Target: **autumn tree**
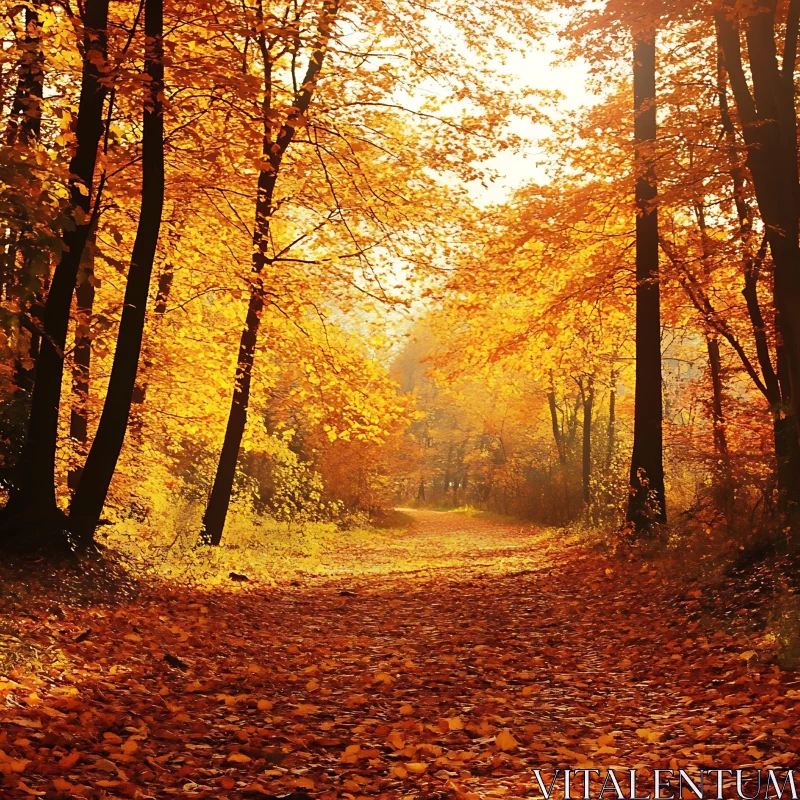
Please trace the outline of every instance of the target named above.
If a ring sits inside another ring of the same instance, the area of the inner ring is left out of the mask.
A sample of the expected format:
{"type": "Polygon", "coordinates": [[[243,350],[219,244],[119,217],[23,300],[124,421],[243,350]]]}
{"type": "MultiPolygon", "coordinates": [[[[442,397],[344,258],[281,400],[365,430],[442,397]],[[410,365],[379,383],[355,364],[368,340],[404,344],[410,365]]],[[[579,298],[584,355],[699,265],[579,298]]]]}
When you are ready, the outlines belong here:
{"type": "Polygon", "coordinates": [[[107,89],[104,71],[107,46],[108,0],[88,0],[82,11],[83,37],[83,69],[79,105],[75,126],[76,149],[70,164],[70,199],[74,224],[64,231],[62,255],[53,273],[41,318],[42,338],[38,356],[25,444],[17,473],[12,483],[3,526],[5,537],[26,544],[52,536],[53,531],[65,531],[66,522],[56,503],[55,468],[61,384],[72,297],[82,256],[92,223],[91,213],[97,152],[103,129],[103,107],[107,89]]]}

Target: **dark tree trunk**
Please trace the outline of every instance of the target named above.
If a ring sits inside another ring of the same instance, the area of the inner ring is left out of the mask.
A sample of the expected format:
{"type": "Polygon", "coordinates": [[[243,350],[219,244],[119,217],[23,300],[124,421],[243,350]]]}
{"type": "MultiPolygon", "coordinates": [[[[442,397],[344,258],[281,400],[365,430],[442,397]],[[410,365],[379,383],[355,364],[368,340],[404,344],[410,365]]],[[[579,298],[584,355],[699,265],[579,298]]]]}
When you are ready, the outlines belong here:
{"type": "Polygon", "coordinates": [[[558,411],[552,373],[551,371],[550,380],[550,386],[547,396],[551,420],[551,425],[560,463],[562,467],[566,465],[566,450],[564,441],[558,416],[558,411]]]}
{"type": "Polygon", "coordinates": [[[264,33],[260,39],[264,71],[263,126],[262,154],[269,167],[260,171],[258,180],[254,234],[253,270],[254,276],[245,324],[240,341],[233,396],[220,459],[200,530],[200,543],[215,546],[220,545],[233,489],[239,450],[247,420],[252,372],[261,317],[268,295],[261,276],[266,266],[273,264],[269,255],[271,218],[273,211],[273,197],[283,158],[294,138],[299,121],[308,110],[315,91],[316,82],[323,65],[333,25],[339,10],[339,0],[323,0],[314,47],[305,75],[295,95],[295,104],[274,140],[272,124],[272,66],[264,33]]]}
{"type": "Polygon", "coordinates": [[[140,216],[127,279],[123,308],[108,388],[97,432],[70,508],[70,528],[80,544],[85,546],[91,542],[102,511],[126,433],[141,348],[152,269],[157,249],[164,199],[164,134],[163,111],[164,74],[163,51],[163,0],[145,0],[144,9],[145,57],[145,73],[148,77],[148,95],[144,105],[142,149],[142,198],[140,216]]]}
{"type": "Polygon", "coordinates": [[[76,288],[76,310],[77,314],[72,374],[72,405],[70,415],[70,437],[74,443],[76,463],[71,466],[68,475],[68,488],[73,492],[77,489],[83,470],[82,462],[87,456],[88,432],[88,399],[90,387],[91,363],[91,333],[90,329],[95,295],[92,262],[91,245],[87,250],[88,258],[84,260],[88,262],[84,279],[76,288]]]}
{"type": "MultiPolygon", "coordinates": [[[[775,326],[778,343],[776,349],[778,369],[773,366],[765,321],[758,294],[758,284],[770,237],[765,236],[757,253],[751,248],[745,255],[743,293],[752,327],[758,363],[763,379],[761,390],[769,404],[772,419],[777,468],[778,504],[780,511],[786,511],[800,504],[800,446],[785,348],[781,342],[780,313],[776,312],[775,326]]],[[[757,113],[743,73],[738,32],[726,17],[717,16],[718,53],[718,92],[722,125],[730,152],[733,165],[730,171],[742,239],[746,247],[752,235],[752,214],[745,196],[745,172],[736,163],[737,155],[736,132],[725,89],[729,66],[733,71],[730,77],[737,106],[741,104],[747,120],[747,130],[743,130],[748,150],[747,163],[754,183],[758,174],[761,186],[768,185],[763,153],[754,152],[758,147],[757,113]]],[[[793,0],[787,22],[785,58],[782,79],[794,71],[794,48],[796,43],[798,2],[793,0]]],[[[787,108],[794,109],[793,89],[784,83],[785,89],[783,93],[787,108]]],[[[788,175],[790,180],[797,178],[790,169],[788,175]]],[[[774,294],[773,303],[777,308],[778,298],[774,294]]],[[[791,122],[788,127],[793,130],[795,123],[791,122]]],[[[793,147],[789,147],[790,159],[793,147]]]]}
{"type": "Polygon", "coordinates": [[[69,325],[71,303],[81,259],[91,227],[90,206],[98,146],[103,130],[103,106],[107,90],[104,78],[109,0],[87,0],[83,11],[84,33],[84,55],[82,81],[75,132],[77,147],[70,164],[70,200],[74,210],[75,228],[64,233],[64,250],[53,275],[42,317],[44,335],[37,360],[30,415],[23,453],[6,510],[4,530],[15,546],[34,546],[55,536],[60,539],[65,529],[64,518],[57,507],[55,489],[55,464],[64,349],[69,325]]]}
{"type": "MultiPolygon", "coordinates": [[[[20,145],[27,148],[39,141],[41,133],[41,122],[44,76],[44,56],[41,46],[41,23],[38,11],[42,4],[35,1],[25,9],[25,35],[20,46],[21,52],[18,67],[18,77],[5,137],[7,146],[20,145]]],[[[11,298],[28,288],[28,276],[16,276],[17,251],[19,231],[12,234],[2,255],[2,273],[0,277],[0,297],[11,298]]]]}
{"type": "MultiPolygon", "coordinates": [[[[794,429],[793,439],[798,439],[798,422],[800,418],[800,248],[798,224],[800,213],[800,184],[798,180],[797,124],[795,102],[795,70],[800,12],[800,0],[789,0],[785,26],[776,17],[776,4],[765,4],[743,22],[748,55],[752,92],[742,58],[740,30],[732,4],[727,3],[716,17],[718,41],[732,89],[747,149],[747,163],[774,264],[774,302],[785,352],[788,386],[782,391],[785,409],[794,429]],[[785,28],[783,53],[779,67],[777,46],[781,27],[785,28]]],[[[778,470],[791,486],[797,485],[797,479],[785,472],[788,466],[778,470]]],[[[783,438],[788,436],[789,423],[779,423],[783,438]]]]}
{"type": "Polygon", "coordinates": [[[582,390],[583,418],[582,455],[582,487],[584,504],[588,506],[591,501],[591,453],[592,419],[595,389],[593,381],[589,378],[587,390],[582,390]]]}
{"type": "Polygon", "coordinates": [[[443,481],[443,494],[445,501],[450,488],[453,445],[451,441],[448,447],[447,457],[443,481]]]}
{"type": "Polygon", "coordinates": [[[418,501],[425,502],[425,484],[424,479],[420,479],[419,487],[418,488],[417,497],[418,501]]]}
{"type": "Polygon", "coordinates": [[[715,475],[715,485],[716,505],[726,518],[731,519],[733,510],[733,479],[731,459],[728,446],[726,425],[723,407],[723,385],[722,366],[719,342],[716,338],[707,337],[707,350],[709,362],[709,369],[712,387],[712,418],[715,461],[714,471],[715,475]]]}
{"type": "Polygon", "coordinates": [[[666,522],[662,442],[662,395],[658,220],[656,204],[657,196],[654,149],[656,140],[656,60],[655,35],[647,39],[637,38],[634,47],[634,97],[635,113],[634,132],[636,152],[636,340],[636,372],[634,438],[630,478],[630,493],[627,518],[638,534],[650,532],[654,524],[666,522]]]}
{"type": "Polygon", "coordinates": [[[18,70],[18,80],[11,111],[6,137],[7,144],[12,145],[18,142],[24,145],[32,144],[40,139],[41,127],[41,108],[43,96],[44,72],[44,57],[41,47],[41,23],[38,12],[42,4],[34,0],[25,10],[26,33],[22,45],[22,53],[18,70]]]}
{"type": "Polygon", "coordinates": [[[609,413],[607,433],[607,442],[606,467],[610,468],[614,455],[616,443],[616,408],[617,386],[617,371],[612,367],[610,382],[609,403],[609,413]]]}
{"type": "Polygon", "coordinates": [[[221,454],[212,489],[204,516],[201,537],[202,543],[215,546],[220,544],[231,497],[240,447],[246,424],[253,364],[264,301],[260,289],[254,289],[250,297],[245,326],[240,342],[233,396],[221,454]]]}
{"type": "MultiPolygon", "coordinates": [[[[39,352],[39,337],[36,327],[40,313],[42,290],[48,278],[49,254],[45,251],[36,252],[36,242],[29,240],[30,231],[24,218],[20,218],[13,226],[0,225],[0,298],[19,315],[20,324],[14,349],[17,354],[13,361],[14,390],[7,395],[0,407],[0,455],[3,465],[3,485],[12,476],[19,459],[25,436],[25,427],[30,411],[30,394],[33,386],[34,364],[39,352]]],[[[18,46],[20,52],[17,69],[17,81],[4,139],[6,144],[19,150],[21,155],[37,144],[40,138],[44,74],[44,57],[41,45],[40,3],[36,0],[24,9],[25,34],[18,46]]]]}

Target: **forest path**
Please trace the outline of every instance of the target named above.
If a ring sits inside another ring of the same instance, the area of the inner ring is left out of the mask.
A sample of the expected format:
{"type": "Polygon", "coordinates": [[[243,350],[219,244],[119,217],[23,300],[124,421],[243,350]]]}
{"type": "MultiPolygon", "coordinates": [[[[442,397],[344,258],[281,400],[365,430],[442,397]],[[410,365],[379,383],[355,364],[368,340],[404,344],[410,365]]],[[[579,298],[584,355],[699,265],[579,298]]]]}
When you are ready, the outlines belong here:
{"type": "Polygon", "coordinates": [[[645,565],[610,560],[519,526],[456,514],[411,511],[415,524],[403,534],[382,535],[361,549],[344,552],[335,576],[272,588],[249,587],[213,592],[179,589],[137,598],[117,609],[100,606],[62,608],[37,629],[42,641],[50,635],[59,657],[35,676],[18,672],[0,684],[0,797],[16,800],[42,791],[49,798],[182,797],[235,798],[300,794],[321,797],[511,798],[537,794],[533,768],[573,767],[658,768],[797,764],[800,687],[792,675],[759,664],[757,654],[729,635],[705,629],[698,598],[675,595],[667,579],[645,565]],[[359,574],[345,575],[354,563],[361,563],[359,574]]]}

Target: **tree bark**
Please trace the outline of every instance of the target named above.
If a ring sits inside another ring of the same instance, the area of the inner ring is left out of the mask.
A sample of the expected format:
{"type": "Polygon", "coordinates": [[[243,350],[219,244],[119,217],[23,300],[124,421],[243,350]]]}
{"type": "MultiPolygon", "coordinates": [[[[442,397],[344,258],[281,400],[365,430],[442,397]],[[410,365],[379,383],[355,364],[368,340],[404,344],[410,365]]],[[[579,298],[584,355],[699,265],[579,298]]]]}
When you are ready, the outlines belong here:
{"type": "Polygon", "coordinates": [[[550,379],[550,384],[547,396],[550,414],[552,430],[560,463],[562,467],[566,465],[566,449],[558,417],[558,411],[553,376],[551,370],[550,379]]]}
{"type": "Polygon", "coordinates": [[[583,421],[582,452],[582,487],[584,504],[588,506],[591,501],[591,453],[592,419],[595,392],[593,380],[588,378],[588,388],[584,391],[582,386],[583,421]]]}
{"type": "Polygon", "coordinates": [[[88,439],[88,399],[90,387],[91,363],[91,334],[90,330],[95,294],[92,263],[91,245],[87,250],[86,271],[83,281],[79,283],[76,289],[76,310],[77,314],[72,374],[72,405],[70,413],[70,437],[74,442],[76,463],[72,464],[68,474],[68,488],[73,492],[77,489],[83,470],[81,462],[87,455],[86,450],[88,439]]]}
{"type": "MultiPolygon", "coordinates": [[[[26,149],[40,140],[44,76],[44,56],[41,45],[41,23],[38,11],[42,4],[34,0],[25,10],[25,35],[20,47],[21,51],[18,67],[18,77],[5,136],[6,144],[10,146],[19,145],[26,149]]],[[[9,299],[18,294],[21,286],[27,288],[26,276],[17,276],[16,264],[20,232],[16,231],[10,237],[0,262],[0,296],[9,299]]]]}
{"type": "Polygon", "coordinates": [[[149,79],[143,115],[142,164],[142,198],[140,215],[128,273],[122,313],[109,383],[98,429],[70,508],[69,526],[80,546],[87,546],[92,541],[123,444],[127,427],[141,348],[151,276],[158,243],[164,200],[164,132],[163,109],[164,77],[163,38],[163,0],[144,0],[145,72],[149,79]]]}
{"type": "MultiPolygon", "coordinates": [[[[744,260],[744,296],[753,333],[757,359],[763,380],[760,389],[768,402],[773,422],[779,509],[784,512],[800,504],[800,445],[785,352],[780,331],[780,312],[775,313],[777,371],[773,365],[766,325],[758,294],[758,284],[770,239],[765,235],[757,251],[748,246],[752,234],[752,213],[744,193],[745,172],[736,162],[736,130],[727,99],[728,62],[733,70],[731,77],[735,103],[743,105],[751,126],[755,124],[753,102],[743,73],[738,32],[727,18],[720,14],[716,17],[718,49],[717,83],[721,120],[732,163],[730,172],[742,241],[746,249],[744,260]]],[[[796,38],[798,5],[796,1],[791,4],[791,12],[787,22],[784,74],[794,71],[792,30],[796,38]]],[[[744,140],[748,146],[747,164],[754,182],[753,166],[764,184],[761,166],[763,154],[753,153],[756,131],[750,129],[744,140]]],[[[778,305],[773,285],[773,306],[778,305]]],[[[791,103],[794,108],[793,89],[791,103]]]]}
{"type": "Polygon", "coordinates": [[[634,438],[630,477],[630,492],[627,517],[638,535],[650,532],[655,524],[664,523],[666,518],[662,442],[662,392],[658,222],[656,205],[657,191],[655,170],[656,116],[656,61],[655,38],[653,34],[646,38],[641,36],[634,42],[634,83],[636,175],[635,196],[637,210],[636,231],[636,367],[634,438]]]}
{"type": "Polygon", "coordinates": [[[271,123],[272,107],[272,65],[263,32],[260,41],[264,72],[263,127],[262,156],[269,167],[260,171],[258,179],[254,233],[253,278],[245,325],[240,340],[232,401],[220,458],[200,531],[200,543],[215,546],[220,545],[233,489],[239,452],[247,420],[253,366],[262,312],[269,293],[265,290],[262,273],[272,262],[269,255],[271,222],[274,192],[283,158],[294,138],[298,124],[308,109],[313,98],[317,79],[324,63],[333,24],[339,11],[339,0],[323,0],[314,46],[305,75],[296,94],[294,104],[273,142],[271,123]]]}
{"type": "MultiPolygon", "coordinates": [[[[214,546],[220,545],[231,497],[240,447],[246,424],[253,365],[259,327],[264,304],[262,293],[256,286],[251,294],[243,333],[240,342],[233,396],[221,454],[210,496],[203,519],[201,543],[214,546]]],[[[257,282],[260,286],[260,277],[257,282]]]]}
{"type": "Polygon", "coordinates": [[[41,46],[41,23],[38,12],[41,3],[34,0],[31,4],[25,8],[25,21],[26,31],[22,46],[22,53],[18,69],[18,80],[10,115],[9,124],[6,134],[6,143],[13,146],[17,141],[24,145],[29,145],[39,140],[41,131],[41,119],[44,77],[44,56],[41,46]]]}
{"type": "Polygon", "coordinates": [[[731,519],[733,510],[733,477],[731,459],[728,445],[726,425],[723,407],[723,381],[721,356],[719,342],[716,338],[707,336],[706,340],[712,391],[712,404],[711,404],[715,461],[714,465],[716,505],[727,519],[731,519]]]}
{"type": "Polygon", "coordinates": [[[81,259],[91,227],[90,206],[98,146],[103,130],[103,107],[106,94],[105,68],[109,0],[86,0],[83,13],[84,31],[84,54],[82,80],[75,134],[77,146],[70,164],[70,198],[76,227],[64,233],[64,250],[54,273],[42,315],[43,336],[37,361],[29,422],[22,456],[6,510],[5,538],[14,540],[16,546],[37,546],[39,540],[63,539],[66,527],[56,502],[55,485],[55,465],[64,350],[69,322],[72,298],[81,259]]]}
{"type": "MultiPolygon", "coordinates": [[[[786,20],[782,64],[778,64],[777,42],[781,25],[776,18],[775,3],[765,4],[744,21],[752,91],[742,59],[740,30],[732,4],[727,3],[716,16],[718,42],[733,92],[747,150],[747,163],[774,264],[774,303],[784,349],[788,376],[787,392],[783,392],[784,407],[789,408],[794,439],[798,440],[798,425],[800,421],[800,250],[798,217],[800,213],[800,183],[798,179],[797,127],[794,79],[800,11],[800,0],[790,0],[786,20]]],[[[790,423],[779,425],[785,437],[790,423]]]]}
{"type": "Polygon", "coordinates": [[[616,369],[612,367],[610,380],[609,403],[609,414],[607,435],[606,469],[610,468],[614,455],[616,443],[616,409],[617,387],[617,373],[616,369]]]}

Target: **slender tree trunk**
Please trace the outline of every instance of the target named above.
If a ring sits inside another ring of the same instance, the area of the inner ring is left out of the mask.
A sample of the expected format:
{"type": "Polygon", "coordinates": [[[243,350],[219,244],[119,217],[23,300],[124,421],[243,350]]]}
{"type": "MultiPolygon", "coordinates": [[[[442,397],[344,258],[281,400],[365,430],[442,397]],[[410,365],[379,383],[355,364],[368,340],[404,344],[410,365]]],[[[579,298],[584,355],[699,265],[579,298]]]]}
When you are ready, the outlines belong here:
{"type": "MultiPolygon", "coordinates": [[[[20,325],[16,333],[12,363],[14,390],[5,397],[0,408],[0,453],[3,464],[3,485],[14,474],[24,442],[26,422],[30,412],[30,394],[33,386],[34,364],[39,352],[39,338],[36,327],[43,288],[48,279],[49,253],[30,239],[30,230],[24,218],[11,225],[0,224],[0,299],[19,315],[20,325]]],[[[36,156],[31,151],[40,140],[44,74],[44,57],[41,41],[40,3],[35,0],[24,9],[25,34],[18,46],[17,81],[4,137],[5,143],[27,157],[36,156]]]]}
{"type": "Polygon", "coordinates": [[[655,34],[647,38],[639,37],[634,43],[634,98],[635,112],[634,133],[636,152],[636,311],[636,372],[634,438],[630,478],[630,493],[627,518],[639,535],[651,531],[654,523],[664,523],[666,519],[662,443],[662,395],[658,220],[656,203],[657,191],[655,171],[656,115],[656,61],[655,34]]]}
{"type": "Polygon", "coordinates": [[[617,371],[612,367],[610,380],[609,403],[609,413],[607,435],[606,469],[610,468],[613,460],[616,444],[616,408],[617,386],[617,371]]]}
{"type": "Polygon", "coordinates": [[[721,356],[718,340],[709,336],[706,340],[712,389],[712,414],[713,436],[715,459],[715,483],[716,505],[728,520],[732,517],[734,495],[732,464],[728,445],[726,425],[723,407],[723,382],[721,356]]]}
{"type": "Polygon", "coordinates": [[[148,94],[143,113],[142,164],[142,198],[140,216],[127,279],[123,308],[109,383],[98,429],[70,508],[70,528],[81,546],[90,544],[99,520],[122,447],[127,427],[141,348],[151,276],[158,243],[164,200],[164,133],[163,110],[164,75],[163,48],[163,0],[145,0],[144,10],[145,56],[145,73],[148,77],[148,94]]]}
{"type": "Polygon", "coordinates": [[[593,408],[595,391],[593,382],[590,377],[586,391],[582,391],[583,411],[582,463],[582,486],[584,503],[587,507],[591,501],[591,445],[593,408]]]}
{"type": "Polygon", "coordinates": [[[448,447],[447,457],[443,481],[443,495],[446,502],[447,496],[450,488],[451,478],[451,467],[453,446],[451,441],[448,447]]]}
{"type": "Polygon", "coordinates": [[[245,324],[240,341],[232,402],[223,442],[223,446],[214,481],[202,522],[199,543],[215,546],[220,545],[233,489],[239,451],[247,420],[253,366],[262,312],[268,295],[261,277],[265,268],[272,263],[269,256],[271,219],[273,211],[272,201],[283,158],[292,142],[301,119],[308,110],[314,94],[318,77],[323,65],[331,35],[332,27],[339,11],[339,0],[323,0],[314,46],[305,75],[296,93],[294,106],[273,141],[272,123],[272,62],[263,32],[259,41],[264,70],[263,126],[262,155],[269,167],[260,171],[258,179],[254,233],[253,271],[254,275],[245,324]]]}
{"type": "Polygon", "coordinates": [[[212,489],[204,516],[201,537],[202,543],[217,547],[221,542],[225,521],[230,503],[240,447],[246,424],[252,373],[258,333],[264,302],[261,290],[256,286],[250,297],[245,326],[240,342],[233,396],[221,454],[212,489]]]}
{"type": "Polygon", "coordinates": [[[91,323],[95,294],[91,262],[93,261],[92,246],[87,248],[88,257],[84,262],[88,262],[84,279],[76,288],[76,310],[77,314],[72,374],[72,405],[70,415],[70,437],[74,442],[76,462],[72,465],[68,474],[68,488],[73,492],[77,489],[83,470],[82,463],[87,454],[88,434],[88,400],[90,387],[91,363],[91,323]]]}
{"type": "Polygon", "coordinates": [[[550,379],[550,384],[547,396],[549,409],[550,413],[552,430],[560,463],[562,467],[566,465],[566,451],[560,424],[558,417],[558,411],[553,376],[551,370],[550,379]]]}
{"type": "Polygon", "coordinates": [[[18,71],[18,80],[6,135],[6,143],[11,146],[18,142],[24,145],[32,144],[40,139],[44,75],[44,57],[41,45],[41,23],[38,12],[42,4],[34,0],[25,10],[25,23],[26,29],[18,71]]]}
{"type": "Polygon", "coordinates": [[[55,491],[55,465],[64,350],[70,318],[71,303],[81,259],[91,227],[90,206],[98,146],[103,130],[103,106],[107,90],[104,79],[109,0],[86,0],[83,13],[84,31],[84,55],[82,81],[75,132],[77,147],[70,164],[70,197],[76,225],[64,233],[64,250],[53,275],[42,317],[44,335],[37,360],[29,423],[22,457],[6,511],[5,533],[18,546],[37,546],[37,539],[50,540],[54,534],[60,538],[65,527],[63,515],[58,510],[55,491]]]}
{"type": "MultiPolygon", "coordinates": [[[[30,147],[40,140],[44,76],[44,56],[41,44],[41,24],[39,12],[42,3],[34,1],[25,10],[25,35],[20,46],[21,52],[18,67],[18,78],[5,137],[7,146],[20,145],[24,147],[30,147]]],[[[0,298],[12,299],[28,288],[29,269],[24,270],[28,275],[17,276],[17,255],[20,231],[13,232],[6,245],[0,264],[0,298]]]]}

